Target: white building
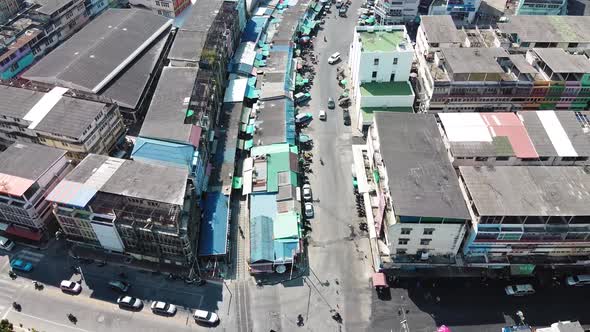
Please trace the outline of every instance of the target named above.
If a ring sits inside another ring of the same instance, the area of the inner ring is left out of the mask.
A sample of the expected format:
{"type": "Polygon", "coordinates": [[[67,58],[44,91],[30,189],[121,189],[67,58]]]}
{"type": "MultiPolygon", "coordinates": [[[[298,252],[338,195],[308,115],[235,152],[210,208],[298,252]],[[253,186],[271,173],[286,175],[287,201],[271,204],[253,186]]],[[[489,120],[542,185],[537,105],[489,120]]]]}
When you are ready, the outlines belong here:
{"type": "Polygon", "coordinates": [[[155,14],[161,15],[170,18],[175,18],[185,10],[191,4],[191,0],[178,0],[174,1],[160,0],[129,0],[129,4],[133,6],[148,8],[155,14]]]}
{"type": "Polygon", "coordinates": [[[481,0],[436,0],[430,5],[428,15],[450,15],[457,23],[461,24],[468,23],[472,23],[474,20],[481,4],[481,0]]]}
{"type": "Polygon", "coordinates": [[[71,169],[70,163],[66,160],[66,151],[36,144],[15,143],[6,150],[0,154],[0,229],[9,235],[34,241],[39,241],[43,239],[48,225],[53,219],[51,204],[46,200],[46,196],[71,169]]]}
{"type": "Polygon", "coordinates": [[[420,2],[419,0],[398,0],[394,1],[388,0],[378,0],[375,5],[375,17],[378,25],[393,25],[413,22],[418,14],[418,9],[420,2]]]}
{"type": "Polygon", "coordinates": [[[413,114],[394,112],[376,112],[374,124],[370,127],[363,159],[358,166],[355,159],[355,172],[357,176],[359,190],[364,196],[369,227],[375,227],[368,232],[374,234],[379,242],[381,265],[384,269],[399,267],[405,264],[425,264],[443,261],[450,263],[458,252],[465,235],[467,222],[470,217],[456,174],[447,156],[442,140],[439,135],[435,116],[431,114],[413,114]]]}
{"type": "Polygon", "coordinates": [[[354,109],[357,113],[359,121],[357,124],[358,128],[366,130],[372,122],[374,111],[394,111],[411,112],[414,101],[414,92],[408,81],[413,59],[413,48],[404,26],[369,26],[367,27],[356,27],[350,53],[349,64],[351,71],[352,98],[356,102],[354,109]]]}

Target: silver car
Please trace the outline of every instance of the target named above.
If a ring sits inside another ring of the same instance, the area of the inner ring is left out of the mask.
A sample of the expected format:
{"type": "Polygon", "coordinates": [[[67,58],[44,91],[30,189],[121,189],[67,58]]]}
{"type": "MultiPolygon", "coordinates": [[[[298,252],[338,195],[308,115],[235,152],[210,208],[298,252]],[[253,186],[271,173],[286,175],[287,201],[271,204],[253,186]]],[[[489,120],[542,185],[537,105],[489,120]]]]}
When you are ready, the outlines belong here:
{"type": "Polygon", "coordinates": [[[219,322],[219,318],[217,314],[216,313],[198,309],[194,312],[193,316],[196,321],[212,325],[217,323],[219,322]]]}
{"type": "Polygon", "coordinates": [[[140,299],[129,296],[122,296],[117,299],[117,302],[120,308],[125,309],[138,310],[142,308],[143,307],[143,303],[140,299]]]}
{"type": "Polygon", "coordinates": [[[161,301],[153,301],[151,305],[151,309],[153,313],[158,314],[171,316],[175,315],[177,311],[177,307],[173,304],[168,303],[161,301]]]}

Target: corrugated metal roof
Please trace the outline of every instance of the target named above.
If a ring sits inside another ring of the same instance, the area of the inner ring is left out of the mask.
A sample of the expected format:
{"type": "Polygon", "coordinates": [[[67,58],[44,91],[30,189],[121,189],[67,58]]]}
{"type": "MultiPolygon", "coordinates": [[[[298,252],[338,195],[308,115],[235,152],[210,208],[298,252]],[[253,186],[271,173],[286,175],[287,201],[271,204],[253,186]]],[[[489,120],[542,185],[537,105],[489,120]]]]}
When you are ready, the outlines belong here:
{"type": "Polygon", "coordinates": [[[16,196],[22,196],[30,186],[36,182],[33,180],[7,174],[0,173],[0,193],[3,193],[16,196]]]}
{"type": "Polygon", "coordinates": [[[513,113],[495,112],[497,113],[480,113],[485,122],[488,124],[492,136],[497,137],[506,136],[508,139],[515,155],[520,158],[539,158],[524,126],[518,117],[513,113]]]}
{"type": "Polygon", "coordinates": [[[278,214],[273,224],[273,233],[274,239],[279,239],[288,238],[299,239],[299,230],[298,221],[299,219],[297,215],[294,211],[290,211],[290,212],[278,214]]]}

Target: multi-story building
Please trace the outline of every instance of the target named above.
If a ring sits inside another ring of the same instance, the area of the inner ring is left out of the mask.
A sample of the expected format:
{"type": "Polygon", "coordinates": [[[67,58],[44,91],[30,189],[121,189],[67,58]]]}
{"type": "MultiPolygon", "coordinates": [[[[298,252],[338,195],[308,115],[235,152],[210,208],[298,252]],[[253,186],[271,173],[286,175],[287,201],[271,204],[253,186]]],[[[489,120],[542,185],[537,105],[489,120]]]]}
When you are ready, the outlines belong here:
{"type": "Polygon", "coordinates": [[[498,23],[498,27],[502,34],[508,38],[512,43],[511,47],[518,51],[525,51],[534,48],[560,48],[572,51],[582,51],[590,48],[590,16],[554,16],[532,15],[525,15],[523,16],[508,16],[506,23],[498,23]]]}
{"type": "Polygon", "coordinates": [[[26,80],[74,89],[109,99],[118,104],[126,123],[133,123],[142,117],[149,104],[151,91],[165,60],[165,54],[171,43],[170,32],[172,20],[153,14],[149,11],[137,9],[109,9],[94,19],[85,27],[30,68],[23,76],[26,80]]]}
{"type": "Polygon", "coordinates": [[[418,32],[417,43],[418,75],[417,86],[422,111],[439,112],[472,111],[511,111],[545,109],[582,109],[588,107],[588,73],[590,73],[590,61],[586,56],[572,54],[556,45],[554,49],[541,49],[537,48],[520,50],[511,44],[505,33],[492,30],[471,29],[453,30],[448,18],[440,25],[445,33],[442,37],[436,32],[437,20],[431,17],[424,17],[423,23],[418,32]],[[446,42],[442,48],[440,41],[446,42]]]}
{"type": "Polygon", "coordinates": [[[355,157],[355,165],[358,190],[363,196],[370,231],[381,243],[378,247],[386,246],[390,251],[381,251],[381,266],[386,269],[400,266],[404,264],[436,262],[452,262],[459,250],[465,234],[467,222],[470,217],[455,171],[450,163],[437,127],[435,116],[430,114],[414,114],[390,112],[376,112],[373,125],[369,130],[367,143],[360,158],[355,157]]]}
{"type": "Polygon", "coordinates": [[[520,0],[515,11],[515,15],[567,15],[567,8],[568,0],[520,0]]]}
{"type": "Polygon", "coordinates": [[[356,27],[350,51],[349,63],[351,75],[352,96],[356,103],[355,108],[358,120],[357,127],[366,132],[373,120],[373,112],[380,111],[392,111],[413,112],[413,105],[415,97],[413,90],[409,82],[409,77],[414,54],[413,48],[404,26],[370,26],[366,27],[356,27]]]}
{"type": "Polygon", "coordinates": [[[92,18],[98,15],[108,8],[109,8],[109,0],[84,0],[85,4],[87,16],[90,18],[92,18]]]}
{"type": "Polygon", "coordinates": [[[559,166],[588,165],[590,154],[590,128],[586,115],[579,112],[564,112],[548,111],[527,111],[515,113],[509,112],[483,113],[439,113],[440,125],[443,130],[443,139],[448,150],[450,159],[455,167],[464,166],[511,166],[515,165],[530,166],[538,165],[547,166],[559,166]]]}
{"type": "Polygon", "coordinates": [[[190,6],[191,2],[190,0],[129,0],[129,4],[133,6],[137,6],[141,8],[148,8],[155,14],[161,15],[170,18],[174,18],[181,14],[186,8],[190,6]]]}
{"type": "Polygon", "coordinates": [[[189,107],[194,85],[199,68],[179,67],[164,67],[156,89],[153,94],[151,103],[143,123],[132,154],[132,158],[139,161],[160,163],[171,166],[182,167],[188,169],[195,185],[196,193],[199,197],[202,191],[206,189],[207,182],[205,172],[207,158],[201,155],[207,151],[200,151],[201,140],[208,140],[199,126],[189,123],[185,124],[186,112],[189,107]]]}
{"type": "Polygon", "coordinates": [[[127,255],[134,259],[163,264],[177,265],[190,268],[193,264],[196,253],[198,226],[198,213],[195,213],[194,191],[190,182],[187,169],[121,159],[106,156],[90,154],[48,195],[47,200],[54,203],[53,211],[67,240],[82,246],[127,255]]]}
{"type": "Polygon", "coordinates": [[[34,62],[40,59],[62,41],[69,37],[87,23],[88,19],[86,15],[83,1],[79,0],[67,2],[60,2],[40,0],[27,5],[27,7],[0,27],[0,79],[5,80],[11,79],[17,76],[34,62]]]}
{"type": "Polygon", "coordinates": [[[95,153],[108,154],[120,140],[124,139],[125,127],[116,104],[102,100],[92,95],[85,95],[80,92],[58,87],[47,89],[41,86],[31,86],[26,88],[7,85],[0,85],[0,145],[6,146],[14,142],[35,143],[66,150],[68,158],[76,162],[83,159],[88,153],[95,153]]]}
{"type": "Polygon", "coordinates": [[[1,0],[0,3],[0,24],[4,24],[7,21],[15,14],[21,9],[24,4],[24,0],[1,0]]]}
{"type": "Polygon", "coordinates": [[[6,150],[0,153],[0,229],[10,236],[35,242],[46,240],[54,234],[47,234],[49,224],[54,220],[50,203],[46,199],[47,195],[71,169],[70,164],[65,157],[66,151],[35,144],[15,143],[6,150]]]}
{"type": "Polygon", "coordinates": [[[448,15],[459,24],[467,24],[473,22],[479,9],[482,0],[434,0],[429,7],[428,15],[448,15]]]}
{"type": "Polygon", "coordinates": [[[588,187],[590,183],[590,175],[586,166],[557,166],[549,167],[527,166],[507,166],[487,167],[459,166],[460,179],[473,217],[473,221],[463,247],[467,263],[483,266],[503,266],[523,264],[529,264],[541,266],[554,266],[562,264],[576,265],[580,261],[588,261],[590,256],[590,211],[588,187]]]}
{"type": "Polygon", "coordinates": [[[377,24],[382,25],[395,25],[414,22],[418,14],[418,8],[420,1],[418,0],[381,0],[376,2],[374,11],[377,24]]]}

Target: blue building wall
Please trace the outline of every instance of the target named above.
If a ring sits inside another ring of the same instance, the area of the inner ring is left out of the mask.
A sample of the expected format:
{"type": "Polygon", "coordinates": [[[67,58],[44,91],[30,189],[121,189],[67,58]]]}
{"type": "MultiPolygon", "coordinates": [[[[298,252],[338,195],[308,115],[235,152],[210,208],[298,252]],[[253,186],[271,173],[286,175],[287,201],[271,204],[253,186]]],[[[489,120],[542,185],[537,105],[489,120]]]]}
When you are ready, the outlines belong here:
{"type": "Polygon", "coordinates": [[[26,68],[34,62],[34,57],[32,53],[31,53],[29,48],[29,53],[23,56],[17,61],[12,63],[3,70],[0,74],[0,78],[3,80],[7,80],[13,78],[19,74],[22,70],[26,68]],[[15,63],[17,64],[17,68],[11,68],[15,63]]]}

